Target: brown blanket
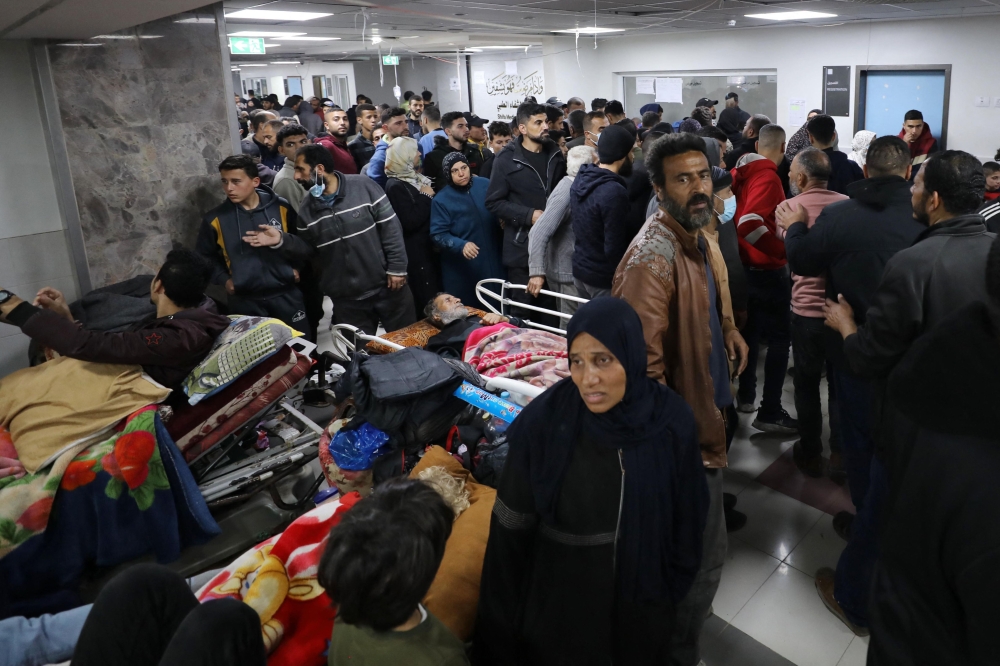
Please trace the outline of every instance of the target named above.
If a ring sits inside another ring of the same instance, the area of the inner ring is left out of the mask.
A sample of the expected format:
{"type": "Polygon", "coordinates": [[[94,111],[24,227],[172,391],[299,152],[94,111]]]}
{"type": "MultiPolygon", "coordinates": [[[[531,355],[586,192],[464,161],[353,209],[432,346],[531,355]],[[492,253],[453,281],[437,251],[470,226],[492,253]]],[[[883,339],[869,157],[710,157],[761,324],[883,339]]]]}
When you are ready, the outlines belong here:
{"type": "Polygon", "coordinates": [[[161,402],[170,394],[169,389],[159,386],[143,374],[140,366],[96,363],[61,357],[40,365],[13,373],[0,380],[0,424],[9,430],[20,461],[29,473],[34,473],[66,451],[79,446],[143,406],[161,402]]]}

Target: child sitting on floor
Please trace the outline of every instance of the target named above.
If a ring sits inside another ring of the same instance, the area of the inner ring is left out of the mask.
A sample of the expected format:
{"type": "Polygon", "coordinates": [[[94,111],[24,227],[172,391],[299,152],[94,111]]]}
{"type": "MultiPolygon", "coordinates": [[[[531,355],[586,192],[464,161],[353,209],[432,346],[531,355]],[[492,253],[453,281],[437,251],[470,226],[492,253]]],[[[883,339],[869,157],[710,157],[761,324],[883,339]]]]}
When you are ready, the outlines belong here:
{"type": "Polygon", "coordinates": [[[372,495],[354,506],[331,531],[319,568],[318,579],[338,610],[329,651],[329,666],[463,666],[469,663],[462,644],[446,627],[420,604],[436,575],[455,516],[454,512],[436,491],[421,480],[394,479],[377,487],[372,495]]]}
{"type": "Polygon", "coordinates": [[[1000,163],[996,162],[987,162],[983,164],[983,169],[986,180],[985,201],[989,202],[1000,198],[1000,163]]]}

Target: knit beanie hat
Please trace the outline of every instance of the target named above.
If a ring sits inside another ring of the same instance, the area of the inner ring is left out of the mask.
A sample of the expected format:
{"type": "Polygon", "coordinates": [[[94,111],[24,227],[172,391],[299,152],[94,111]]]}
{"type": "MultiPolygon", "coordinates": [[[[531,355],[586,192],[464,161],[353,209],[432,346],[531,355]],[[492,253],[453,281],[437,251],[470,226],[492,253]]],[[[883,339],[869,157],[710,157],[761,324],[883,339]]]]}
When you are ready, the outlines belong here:
{"type": "Polygon", "coordinates": [[[597,148],[599,159],[602,164],[611,164],[625,158],[633,150],[635,143],[635,138],[626,128],[616,125],[612,125],[605,128],[600,135],[597,148]]]}

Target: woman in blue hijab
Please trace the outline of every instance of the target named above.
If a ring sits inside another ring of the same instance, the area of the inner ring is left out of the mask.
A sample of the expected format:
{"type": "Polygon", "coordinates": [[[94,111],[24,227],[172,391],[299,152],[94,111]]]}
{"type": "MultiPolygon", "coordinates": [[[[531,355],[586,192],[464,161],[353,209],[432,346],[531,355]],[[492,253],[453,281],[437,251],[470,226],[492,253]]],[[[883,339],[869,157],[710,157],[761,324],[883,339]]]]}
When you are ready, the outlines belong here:
{"type": "Polygon", "coordinates": [[[579,308],[567,327],[571,374],[528,404],[508,430],[509,454],[498,488],[483,571],[475,644],[476,664],[669,664],[674,607],[686,595],[698,570],[709,499],[692,410],[674,391],[646,377],[646,353],[640,318],[626,301],[600,297],[579,308]]]}

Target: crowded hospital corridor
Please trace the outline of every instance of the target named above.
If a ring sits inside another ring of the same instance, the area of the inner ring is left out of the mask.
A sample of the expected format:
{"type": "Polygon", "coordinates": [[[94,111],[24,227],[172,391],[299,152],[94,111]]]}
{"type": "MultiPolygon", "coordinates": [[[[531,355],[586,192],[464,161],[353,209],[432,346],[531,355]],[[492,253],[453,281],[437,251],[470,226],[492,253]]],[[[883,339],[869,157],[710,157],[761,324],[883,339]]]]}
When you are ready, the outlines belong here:
{"type": "Polygon", "coordinates": [[[0,158],[0,666],[1000,666],[1000,511],[993,495],[1000,467],[1000,81],[981,51],[1000,33],[1000,5],[990,0],[384,0],[157,0],[0,0],[0,77],[9,123],[0,158]]]}

